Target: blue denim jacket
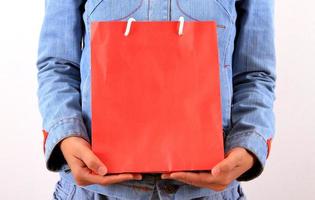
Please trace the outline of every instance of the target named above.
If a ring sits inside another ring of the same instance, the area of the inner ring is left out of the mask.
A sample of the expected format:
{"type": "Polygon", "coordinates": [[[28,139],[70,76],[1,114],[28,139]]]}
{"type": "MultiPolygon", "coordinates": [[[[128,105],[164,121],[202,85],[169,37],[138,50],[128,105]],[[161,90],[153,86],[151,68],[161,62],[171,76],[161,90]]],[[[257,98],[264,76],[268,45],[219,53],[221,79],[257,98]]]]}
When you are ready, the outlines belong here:
{"type": "MultiPolygon", "coordinates": [[[[184,16],[185,20],[215,20],[218,25],[218,34],[221,88],[223,132],[226,152],[235,147],[244,147],[257,157],[257,161],[254,167],[240,177],[238,181],[250,180],[258,176],[262,171],[269,153],[271,141],[274,135],[274,115],[273,110],[275,77],[274,20],[274,0],[129,0],[46,0],[45,15],[40,37],[37,66],[38,70],[38,87],[39,106],[43,119],[43,130],[47,134],[44,141],[44,150],[47,168],[52,171],[58,171],[64,177],[73,178],[59,148],[55,145],[63,139],[70,136],[79,136],[90,142],[91,135],[90,78],[90,25],[93,20],[126,20],[131,16],[138,21],[145,20],[153,21],[170,20],[178,20],[180,16],[184,16]]],[[[110,186],[91,185],[87,187],[91,190],[109,194],[120,193],[116,191],[124,191],[130,195],[137,195],[122,184],[115,184],[110,186]]],[[[191,194],[211,193],[211,190],[198,188],[187,185],[182,185],[187,193],[191,194]]],[[[141,184],[140,180],[131,184],[141,184]]]]}

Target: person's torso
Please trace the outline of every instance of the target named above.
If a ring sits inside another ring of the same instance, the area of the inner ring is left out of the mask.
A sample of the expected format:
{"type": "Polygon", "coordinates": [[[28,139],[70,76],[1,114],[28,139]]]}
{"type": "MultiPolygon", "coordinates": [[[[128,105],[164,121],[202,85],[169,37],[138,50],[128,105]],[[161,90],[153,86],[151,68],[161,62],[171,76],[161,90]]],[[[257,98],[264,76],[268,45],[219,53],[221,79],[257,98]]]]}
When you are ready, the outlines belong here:
{"type": "Polygon", "coordinates": [[[221,93],[222,121],[224,130],[227,131],[230,127],[231,103],[233,91],[232,84],[232,60],[234,45],[234,41],[236,29],[235,24],[236,19],[235,0],[88,0],[85,6],[85,11],[83,15],[85,28],[84,43],[84,47],[81,59],[81,79],[82,109],[87,125],[89,133],[91,129],[91,110],[90,106],[91,98],[90,92],[91,92],[90,84],[91,80],[90,47],[90,26],[92,21],[102,21],[121,20],[125,21],[132,17],[139,21],[177,21],[180,16],[184,16],[185,20],[195,21],[212,20],[216,21],[217,25],[220,69],[221,93]]]}
{"type": "MultiPolygon", "coordinates": [[[[83,15],[85,31],[84,38],[84,46],[82,54],[80,66],[81,72],[81,90],[82,110],[83,116],[89,135],[91,135],[91,80],[90,41],[90,26],[92,21],[112,21],[110,20],[127,21],[131,16],[138,21],[177,21],[182,16],[189,21],[215,20],[217,24],[220,70],[221,92],[222,120],[224,132],[228,131],[230,127],[230,121],[232,97],[232,58],[234,46],[234,41],[236,29],[235,24],[236,19],[235,0],[87,0],[83,15]]],[[[88,188],[99,192],[103,190],[104,193],[117,193],[118,188],[131,195],[136,193],[129,188],[120,184],[110,186],[92,186],[88,188]]],[[[203,189],[187,185],[183,185],[183,195],[192,194],[191,196],[196,198],[207,193],[212,194],[213,191],[203,188],[203,189]]],[[[71,176],[68,174],[62,173],[63,176],[71,176]]],[[[140,189],[135,192],[146,192],[140,189]]],[[[185,199],[184,196],[178,199],[185,199]]]]}

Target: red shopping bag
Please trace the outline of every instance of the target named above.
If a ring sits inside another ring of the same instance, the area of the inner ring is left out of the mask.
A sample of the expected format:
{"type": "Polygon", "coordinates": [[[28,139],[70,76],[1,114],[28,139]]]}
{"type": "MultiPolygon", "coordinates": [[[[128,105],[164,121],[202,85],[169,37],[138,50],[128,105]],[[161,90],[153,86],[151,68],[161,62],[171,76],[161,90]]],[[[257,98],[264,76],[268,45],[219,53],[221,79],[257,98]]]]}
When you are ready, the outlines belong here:
{"type": "Polygon", "coordinates": [[[92,149],[108,168],[108,173],[137,172],[143,173],[197,170],[209,170],[216,164],[224,158],[222,132],[218,51],[216,29],[216,23],[212,21],[196,22],[184,22],[183,35],[178,35],[179,23],[175,21],[163,22],[133,22],[128,36],[124,35],[127,23],[122,21],[103,21],[101,22],[93,22],[91,26],[91,78],[92,134],[92,149]]]}

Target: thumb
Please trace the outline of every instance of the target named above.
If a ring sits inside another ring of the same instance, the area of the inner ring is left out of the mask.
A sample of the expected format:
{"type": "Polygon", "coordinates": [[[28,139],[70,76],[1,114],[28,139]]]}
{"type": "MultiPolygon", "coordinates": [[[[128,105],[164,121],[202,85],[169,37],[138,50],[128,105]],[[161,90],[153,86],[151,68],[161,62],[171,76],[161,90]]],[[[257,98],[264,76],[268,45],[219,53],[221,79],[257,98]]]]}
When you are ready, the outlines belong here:
{"type": "Polygon", "coordinates": [[[84,152],[82,152],[81,156],[81,160],[84,162],[87,167],[95,173],[99,175],[100,175],[104,176],[107,172],[107,168],[103,162],[93,153],[91,149],[87,148],[84,152]]]}
{"type": "Polygon", "coordinates": [[[241,157],[240,153],[236,148],[235,150],[233,149],[232,151],[228,153],[227,157],[212,168],[211,173],[213,176],[217,176],[221,174],[222,173],[226,173],[232,170],[237,166],[240,161],[241,157]]]}

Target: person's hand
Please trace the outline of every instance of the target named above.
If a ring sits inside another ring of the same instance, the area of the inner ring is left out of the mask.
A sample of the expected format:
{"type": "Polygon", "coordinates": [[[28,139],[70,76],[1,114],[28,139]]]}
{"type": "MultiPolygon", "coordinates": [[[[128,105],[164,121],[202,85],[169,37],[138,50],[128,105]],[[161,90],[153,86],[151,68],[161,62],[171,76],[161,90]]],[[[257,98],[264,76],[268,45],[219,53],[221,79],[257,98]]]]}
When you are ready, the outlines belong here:
{"type": "Polygon", "coordinates": [[[134,174],[126,173],[115,175],[106,175],[107,171],[105,164],[101,162],[99,158],[92,152],[90,145],[86,140],[80,137],[73,136],[66,138],[59,143],[62,152],[71,170],[75,180],[78,185],[83,186],[93,184],[97,184],[106,185],[120,182],[130,180],[141,180],[142,178],[141,174],[134,174]]]}
{"type": "Polygon", "coordinates": [[[186,183],[192,185],[199,187],[203,187],[211,189],[217,191],[221,191],[225,189],[230,183],[252,167],[255,161],[255,156],[249,153],[246,149],[239,147],[233,149],[227,154],[225,159],[219,163],[209,172],[183,172],[163,173],[161,176],[162,179],[172,179],[186,183]]]}

